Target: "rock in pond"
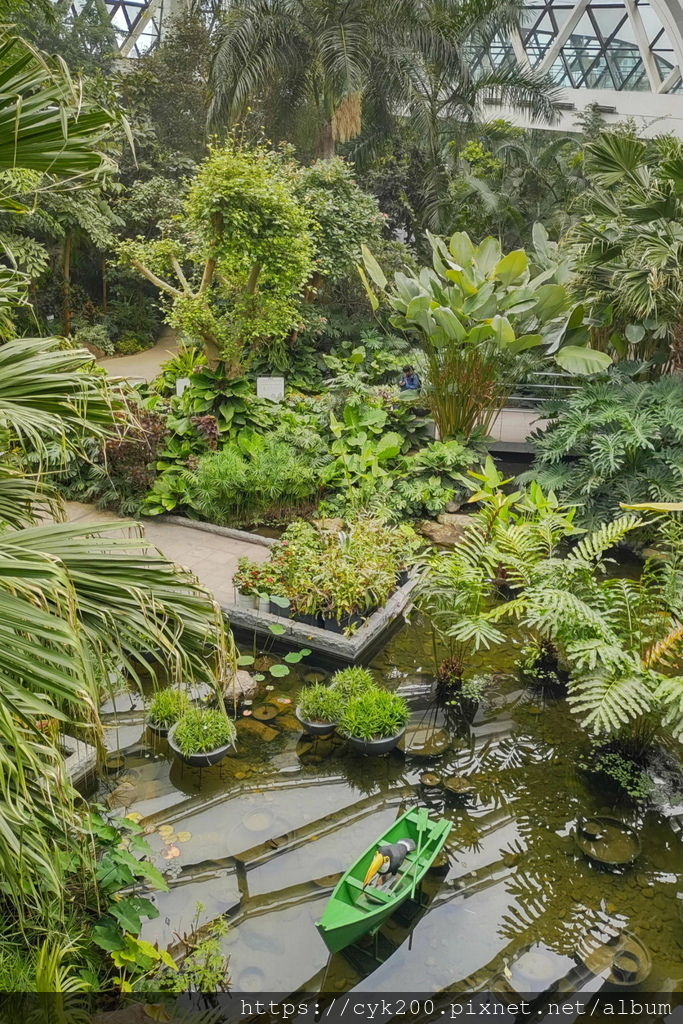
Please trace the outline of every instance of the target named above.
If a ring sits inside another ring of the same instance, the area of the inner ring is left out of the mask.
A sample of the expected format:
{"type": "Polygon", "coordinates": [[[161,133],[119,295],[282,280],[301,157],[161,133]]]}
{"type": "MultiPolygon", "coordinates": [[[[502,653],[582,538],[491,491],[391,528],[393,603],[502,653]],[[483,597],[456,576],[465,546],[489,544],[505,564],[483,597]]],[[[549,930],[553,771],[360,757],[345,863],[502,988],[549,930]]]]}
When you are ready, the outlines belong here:
{"type": "Polygon", "coordinates": [[[438,522],[424,521],[418,530],[433,543],[445,547],[454,547],[461,541],[466,527],[472,523],[471,517],[466,515],[446,513],[438,517],[438,522]]]}
{"type": "Polygon", "coordinates": [[[234,678],[226,685],[225,695],[226,699],[232,699],[241,697],[249,699],[253,698],[258,692],[258,684],[254,678],[246,670],[238,669],[234,678]]]}
{"type": "Polygon", "coordinates": [[[272,728],[264,723],[252,718],[240,718],[235,722],[238,735],[252,736],[264,741],[269,742],[275,739],[279,734],[277,730],[272,728]]]}

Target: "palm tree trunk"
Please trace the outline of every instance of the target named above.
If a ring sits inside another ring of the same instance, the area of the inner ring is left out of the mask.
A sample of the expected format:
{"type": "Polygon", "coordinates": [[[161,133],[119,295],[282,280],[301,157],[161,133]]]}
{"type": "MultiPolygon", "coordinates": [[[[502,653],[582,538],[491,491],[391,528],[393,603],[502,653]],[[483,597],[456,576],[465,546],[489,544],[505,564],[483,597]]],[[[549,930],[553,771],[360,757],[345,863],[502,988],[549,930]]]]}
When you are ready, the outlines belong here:
{"type": "Polygon", "coordinates": [[[63,332],[65,337],[70,336],[71,318],[70,270],[72,239],[72,232],[69,227],[65,232],[63,248],[62,270],[63,278],[63,332]]]}
{"type": "Polygon", "coordinates": [[[318,144],[318,152],[323,160],[331,160],[335,155],[335,142],[331,120],[325,124],[320,132],[318,144]]]}

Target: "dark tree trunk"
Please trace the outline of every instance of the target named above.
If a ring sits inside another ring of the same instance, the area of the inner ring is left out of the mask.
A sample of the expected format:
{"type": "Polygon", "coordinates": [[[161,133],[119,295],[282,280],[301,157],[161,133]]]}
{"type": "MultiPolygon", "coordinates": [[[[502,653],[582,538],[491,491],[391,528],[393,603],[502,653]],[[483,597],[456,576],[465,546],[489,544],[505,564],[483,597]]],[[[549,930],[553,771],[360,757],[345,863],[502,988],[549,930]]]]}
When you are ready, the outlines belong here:
{"type": "Polygon", "coordinates": [[[72,233],[71,229],[67,229],[64,237],[62,267],[63,279],[63,330],[64,336],[69,337],[71,330],[71,288],[70,271],[72,239],[72,233]]]}
{"type": "Polygon", "coordinates": [[[335,143],[331,121],[324,125],[320,134],[318,147],[320,155],[324,160],[331,160],[335,155],[335,143]]]}

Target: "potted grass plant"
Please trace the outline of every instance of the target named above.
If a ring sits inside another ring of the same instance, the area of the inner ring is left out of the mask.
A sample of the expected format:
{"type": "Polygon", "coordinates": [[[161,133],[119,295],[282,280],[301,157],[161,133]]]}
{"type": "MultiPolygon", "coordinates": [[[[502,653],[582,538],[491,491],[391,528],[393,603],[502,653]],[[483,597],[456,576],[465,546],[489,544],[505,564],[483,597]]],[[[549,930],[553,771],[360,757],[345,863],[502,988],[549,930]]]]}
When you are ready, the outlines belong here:
{"type": "Polygon", "coordinates": [[[190,708],[168,732],[168,742],[175,756],[187,764],[196,767],[208,767],[217,763],[226,755],[235,742],[236,734],[235,726],[223,710],[207,708],[190,708]]]}
{"type": "Polygon", "coordinates": [[[186,692],[172,688],[157,691],[147,705],[146,724],[151,731],[162,736],[166,736],[169,730],[191,707],[191,702],[186,692]]]}
{"type": "Polygon", "coordinates": [[[369,689],[376,688],[376,683],[370,671],[362,667],[352,666],[334,673],[331,682],[332,689],[341,697],[344,702],[365,692],[369,689]]]}
{"type": "Polygon", "coordinates": [[[296,716],[306,731],[313,735],[328,735],[334,731],[343,711],[344,701],[340,693],[322,683],[309,685],[301,691],[295,711],[296,716]]]}
{"type": "Polygon", "coordinates": [[[377,687],[373,687],[346,701],[338,726],[340,732],[356,750],[364,754],[386,754],[395,747],[403,734],[410,715],[410,709],[405,699],[398,694],[377,687]]]}

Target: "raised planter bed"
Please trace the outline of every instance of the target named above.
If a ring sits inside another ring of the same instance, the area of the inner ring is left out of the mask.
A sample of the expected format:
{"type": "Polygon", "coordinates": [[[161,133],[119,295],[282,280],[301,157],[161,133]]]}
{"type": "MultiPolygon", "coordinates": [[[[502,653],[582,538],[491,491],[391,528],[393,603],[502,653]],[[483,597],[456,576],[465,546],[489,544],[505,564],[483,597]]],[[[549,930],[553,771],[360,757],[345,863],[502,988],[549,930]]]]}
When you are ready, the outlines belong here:
{"type": "Polygon", "coordinates": [[[334,662],[352,664],[370,660],[384,644],[392,632],[403,619],[403,615],[412,607],[412,593],[417,581],[411,577],[406,584],[397,588],[383,607],[374,612],[352,636],[348,637],[330,630],[263,612],[238,607],[234,605],[222,605],[222,609],[236,634],[245,633],[245,639],[254,634],[272,642],[276,638],[279,645],[292,650],[308,647],[326,656],[334,662]],[[285,632],[275,638],[268,627],[276,624],[283,628],[285,632]]]}
{"type": "MultiPolygon", "coordinates": [[[[255,632],[258,637],[267,638],[271,644],[277,638],[277,646],[292,651],[306,646],[323,655],[333,664],[354,664],[371,659],[402,621],[402,617],[412,606],[412,590],[417,582],[412,576],[405,584],[397,588],[384,606],[369,616],[352,637],[323,628],[323,620],[319,618],[320,625],[314,625],[270,613],[270,611],[239,607],[235,604],[221,604],[222,609],[236,635],[246,640],[252,639],[255,632]],[[270,624],[284,627],[285,632],[276,638],[269,629],[270,624]]],[[[275,543],[275,539],[249,533],[244,531],[186,519],[178,516],[166,515],[155,517],[156,521],[166,522],[203,532],[269,547],[275,543]]]]}

